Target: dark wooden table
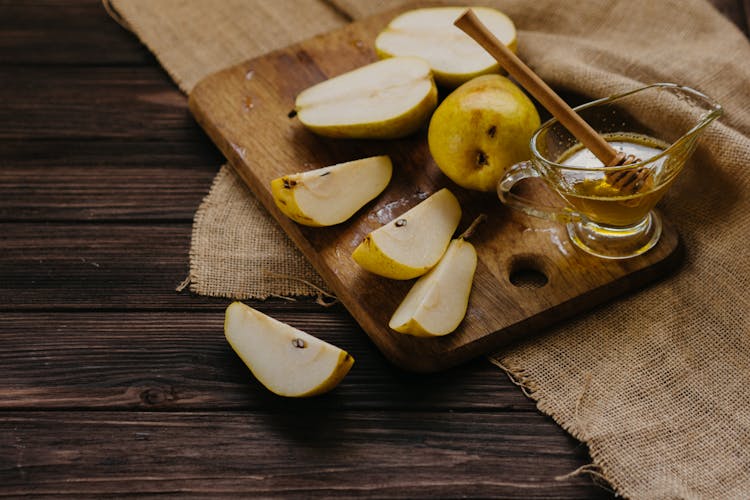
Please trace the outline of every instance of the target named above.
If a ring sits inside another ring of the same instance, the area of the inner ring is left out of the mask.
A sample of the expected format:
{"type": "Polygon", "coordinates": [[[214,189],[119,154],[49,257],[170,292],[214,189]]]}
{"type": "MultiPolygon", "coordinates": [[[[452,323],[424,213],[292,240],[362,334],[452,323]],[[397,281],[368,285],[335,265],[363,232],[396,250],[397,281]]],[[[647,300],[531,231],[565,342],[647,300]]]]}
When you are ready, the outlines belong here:
{"type": "MultiPolygon", "coordinates": [[[[223,310],[228,302],[173,291],[187,274],[192,216],[223,159],[188,114],[186,101],[146,49],[108,18],[98,1],[0,1],[0,367],[0,497],[33,494],[84,496],[147,494],[251,495],[292,497],[305,495],[403,497],[608,498],[612,495],[585,477],[555,480],[589,461],[587,450],[546,417],[497,369],[482,359],[442,374],[418,376],[390,367],[343,308],[323,309],[307,299],[293,303],[280,300],[252,303],[256,308],[349,350],[358,362],[336,391],[311,400],[283,400],[268,393],[252,377],[223,339],[223,310]]],[[[749,0],[713,0],[722,11],[747,32],[749,0]]]]}

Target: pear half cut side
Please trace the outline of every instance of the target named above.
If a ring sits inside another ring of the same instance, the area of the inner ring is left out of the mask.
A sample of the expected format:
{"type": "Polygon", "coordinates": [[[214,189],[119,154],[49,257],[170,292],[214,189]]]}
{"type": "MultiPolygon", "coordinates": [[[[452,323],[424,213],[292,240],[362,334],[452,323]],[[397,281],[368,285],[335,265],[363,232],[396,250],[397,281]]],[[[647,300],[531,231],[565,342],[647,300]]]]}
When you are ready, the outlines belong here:
{"type": "Polygon", "coordinates": [[[348,162],[304,172],[284,176],[271,181],[271,191],[276,206],[287,216],[298,223],[309,226],[330,226],[346,221],[366,204],[377,196],[387,187],[392,175],[392,162],[388,156],[376,156],[348,162]]]}
{"type": "Polygon", "coordinates": [[[477,263],[477,255],[473,245],[461,238],[452,241],[439,263],[426,274],[418,279],[394,313],[389,323],[389,327],[399,332],[422,337],[442,336],[453,332],[459,325],[465,316],[477,263]]]}
{"type": "Polygon", "coordinates": [[[240,302],[234,302],[227,307],[225,315],[225,336],[230,345],[259,381],[268,389],[278,395],[288,397],[308,397],[324,393],[336,387],[349,371],[354,361],[348,353],[339,348],[268,316],[240,302]]]}
{"type": "Polygon", "coordinates": [[[404,213],[396,217],[388,223],[369,233],[354,251],[351,256],[361,267],[373,273],[387,278],[403,280],[410,279],[423,275],[438,262],[443,255],[459,223],[461,216],[461,208],[457,199],[447,188],[443,188],[404,213]]]}
{"type": "Polygon", "coordinates": [[[437,105],[437,91],[430,66],[424,60],[414,57],[396,57],[367,65],[317,84],[301,92],[296,98],[295,109],[300,122],[312,131],[320,135],[337,138],[356,138],[389,139],[404,137],[414,132],[426,122],[437,105]]]}
{"type": "MultiPolygon", "coordinates": [[[[376,51],[380,57],[409,56],[421,57],[428,62],[432,69],[436,82],[443,86],[454,88],[479,75],[500,72],[500,67],[496,60],[472,39],[453,24],[465,11],[466,7],[434,7],[411,10],[395,17],[384,31],[380,33],[375,41],[376,51]]],[[[517,45],[517,33],[513,21],[505,14],[495,9],[483,7],[472,7],[472,9],[493,34],[514,53],[517,45]]]]}

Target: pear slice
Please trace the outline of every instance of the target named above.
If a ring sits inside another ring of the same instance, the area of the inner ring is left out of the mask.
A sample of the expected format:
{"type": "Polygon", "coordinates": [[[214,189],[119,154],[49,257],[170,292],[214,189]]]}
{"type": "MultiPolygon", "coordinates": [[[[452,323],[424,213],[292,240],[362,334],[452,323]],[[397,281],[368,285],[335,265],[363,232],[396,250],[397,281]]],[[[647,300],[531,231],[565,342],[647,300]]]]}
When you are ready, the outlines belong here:
{"type": "Polygon", "coordinates": [[[453,332],[465,317],[477,262],[477,255],[473,245],[462,238],[452,240],[439,263],[426,274],[418,279],[394,313],[389,323],[389,327],[399,332],[421,337],[443,336],[453,332]]]}
{"type": "MultiPolygon", "coordinates": [[[[421,57],[429,63],[432,68],[436,82],[441,85],[453,88],[481,74],[498,73],[500,68],[496,60],[471,38],[452,24],[465,11],[466,7],[435,7],[412,10],[400,15],[393,19],[386,29],[379,34],[375,42],[376,51],[380,57],[409,56],[421,57]]],[[[510,18],[498,10],[482,7],[471,7],[480,19],[498,39],[515,52],[517,44],[517,35],[515,26],[510,18]]]]}
{"type": "Polygon", "coordinates": [[[364,269],[384,277],[403,280],[414,278],[423,275],[438,262],[444,253],[461,218],[461,208],[456,198],[446,187],[431,196],[385,225],[368,234],[352,254],[353,259],[364,269]]]}
{"type": "Polygon", "coordinates": [[[295,110],[300,121],[313,132],[324,136],[342,138],[366,138],[387,139],[403,137],[412,133],[425,123],[437,104],[437,91],[430,67],[424,60],[413,57],[398,57],[376,62],[322,82],[301,92],[296,98],[295,110]]]}
{"type": "Polygon", "coordinates": [[[234,302],[227,307],[225,317],[225,335],[230,345],[260,382],[271,391],[281,396],[290,397],[305,397],[321,394],[335,388],[349,371],[354,361],[348,353],[289,325],[280,322],[240,302],[234,302]]]}
{"type": "Polygon", "coordinates": [[[376,156],[339,164],[309,171],[280,177],[271,181],[272,195],[277,206],[284,214],[300,224],[311,226],[331,226],[345,221],[366,204],[383,191],[390,181],[392,173],[392,162],[388,156],[376,156]]]}

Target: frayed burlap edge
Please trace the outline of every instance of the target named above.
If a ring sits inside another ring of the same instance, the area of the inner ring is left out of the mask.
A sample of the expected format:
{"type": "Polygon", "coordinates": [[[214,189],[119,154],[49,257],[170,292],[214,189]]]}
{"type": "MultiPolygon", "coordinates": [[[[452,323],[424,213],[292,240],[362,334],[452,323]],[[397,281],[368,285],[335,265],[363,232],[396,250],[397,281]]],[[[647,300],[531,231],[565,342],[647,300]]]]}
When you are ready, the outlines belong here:
{"type": "MultiPolygon", "coordinates": [[[[526,397],[535,402],[537,409],[549,417],[573,437],[583,443],[588,443],[587,437],[579,425],[579,417],[569,423],[539,396],[538,391],[540,386],[527,372],[523,367],[508,360],[501,360],[502,355],[498,353],[485,357],[489,362],[503,371],[511,383],[517,386],[526,397]]],[[[566,474],[554,477],[556,481],[563,481],[583,475],[588,475],[596,485],[618,496],[624,496],[623,492],[618,490],[617,486],[610,482],[609,478],[614,477],[606,460],[595,448],[587,447],[593,463],[585,464],[566,474]]],[[[591,373],[583,373],[583,388],[576,402],[576,414],[578,417],[580,406],[586,397],[591,378],[591,373]]]]}
{"type": "MultiPolygon", "coordinates": [[[[190,261],[189,284],[191,291],[198,294],[237,299],[264,299],[276,297],[292,300],[296,297],[314,296],[321,305],[327,306],[336,302],[336,297],[326,290],[326,285],[307,260],[296,248],[237,175],[230,164],[224,164],[214,178],[209,193],[202,201],[194,216],[189,257],[190,261]],[[229,224],[234,219],[244,220],[245,224],[229,224]],[[216,275],[223,275],[227,281],[217,281],[216,275]],[[219,239],[212,231],[224,231],[219,239]],[[247,241],[263,244],[255,246],[247,241]]],[[[180,287],[185,288],[185,282],[180,287]]]]}

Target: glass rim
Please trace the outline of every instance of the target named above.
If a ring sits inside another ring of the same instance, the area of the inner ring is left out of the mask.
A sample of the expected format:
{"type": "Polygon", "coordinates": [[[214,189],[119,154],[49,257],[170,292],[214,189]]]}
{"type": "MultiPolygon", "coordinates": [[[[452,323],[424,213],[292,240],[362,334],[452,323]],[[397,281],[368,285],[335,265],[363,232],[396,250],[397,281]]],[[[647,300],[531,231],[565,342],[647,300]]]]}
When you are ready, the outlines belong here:
{"type": "Polygon", "coordinates": [[[579,171],[610,172],[642,167],[655,161],[669,154],[683,142],[689,139],[723,113],[723,108],[712,99],[703,93],[692,88],[673,83],[661,82],[639,87],[635,89],[594,100],[572,108],[577,111],[604,104],[643,91],[653,88],[665,88],[676,89],[700,98],[708,105],[708,112],[688,131],[658,154],[647,159],[625,165],[613,166],[589,167],[566,165],[545,158],[537,149],[537,141],[540,135],[558,122],[557,118],[551,118],[541,125],[534,133],[530,141],[530,147],[533,157],[548,166],[563,170],[579,171]]]}

